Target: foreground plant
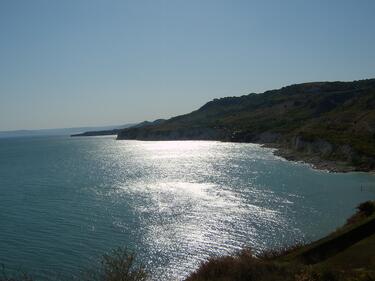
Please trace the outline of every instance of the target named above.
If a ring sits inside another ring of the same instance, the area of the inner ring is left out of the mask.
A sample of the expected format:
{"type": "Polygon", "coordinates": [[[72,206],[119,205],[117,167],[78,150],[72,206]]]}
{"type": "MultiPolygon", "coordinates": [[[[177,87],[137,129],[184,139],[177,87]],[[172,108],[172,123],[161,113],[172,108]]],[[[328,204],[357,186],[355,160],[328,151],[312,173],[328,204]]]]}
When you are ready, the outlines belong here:
{"type": "MultiPolygon", "coordinates": [[[[127,249],[121,247],[111,251],[110,253],[103,255],[100,266],[87,272],[80,278],[74,278],[71,280],[80,281],[144,281],[148,280],[148,274],[145,268],[142,264],[137,263],[135,254],[127,249]]],[[[7,274],[4,266],[2,266],[0,277],[0,281],[38,281],[30,275],[25,273],[11,274],[7,274]]],[[[53,280],[61,281],[57,278],[55,279],[48,279],[53,280]]]]}
{"type": "Polygon", "coordinates": [[[126,249],[121,247],[113,250],[108,254],[103,255],[101,263],[101,269],[98,271],[96,270],[91,273],[87,281],[95,280],[96,281],[146,281],[148,278],[148,274],[145,267],[141,264],[137,263],[135,253],[126,249]]]}

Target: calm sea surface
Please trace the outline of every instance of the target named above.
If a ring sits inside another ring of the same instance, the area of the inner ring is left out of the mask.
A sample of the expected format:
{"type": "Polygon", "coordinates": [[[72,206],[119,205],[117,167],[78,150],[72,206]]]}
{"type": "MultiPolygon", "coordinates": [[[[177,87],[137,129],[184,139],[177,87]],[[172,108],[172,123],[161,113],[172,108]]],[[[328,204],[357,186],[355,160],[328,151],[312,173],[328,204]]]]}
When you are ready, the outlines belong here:
{"type": "Polygon", "coordinates": [[[7,269],[31,272],[43,280],[66,279],[82,274],[83,270],[94,265],[104,252],[119,246],[125,246],[136,251],[139,259],[152,271],[155,280],[180,280],[208,256],[232,253],[244,246],[250,246],[258,251],[299,241],[309,241],[320,238],[344,223],[346,218],[352,214],[357,203],[375,198],[375,176],[362,173],[334,174],[313,170],[306,165],[288,162],[272,155],[272,150],[253,144],[242,144],[196,141],[147,142],[133,141],[116,141],[114,137],[71,138],[65,137],[46,137],[42,138],[26,138],[0,139],[0,261],[7,269]]]}

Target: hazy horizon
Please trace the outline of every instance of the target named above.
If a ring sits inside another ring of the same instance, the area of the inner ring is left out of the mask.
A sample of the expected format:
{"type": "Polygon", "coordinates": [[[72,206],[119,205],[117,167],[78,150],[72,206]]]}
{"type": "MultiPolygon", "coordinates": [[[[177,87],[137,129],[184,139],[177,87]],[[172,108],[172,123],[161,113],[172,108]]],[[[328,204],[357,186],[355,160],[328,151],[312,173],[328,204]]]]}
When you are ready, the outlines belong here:
{"type": "MultiPolygon", "coordinates": [[[[93,128],[91,129],[102,128],[107,128],[107,129],[120,127],[124,125],[128,125],[128,123],[126,124],[120,125],[119,124],[107,125],[89,126],[78,126],[68,127],[50,128],[38,128],[24,129],[8,130],[4,130],[0,131],[0,133],[14,132],[31,131],[45,131],[60,130],[79,129],[88,129],[93,128]]],[[[130,124],[137,124],[137,122],[135,123],[129,123],[130,124]]]]}
{"type": "Polygon", "coordinates": [[[373,53],[375,39],[372,35],[375,19],[372,15],[375,5],[374,1],[316,1],[309,3],[295,0],[286,2],[272,1],[150,1],[27,1],[1,1],[0,6],[0,34],[2,41],[0,50],[0,131],[103,126],[132,123],[169,117],[193,111],[212,99],[227,96],[235,96],[279,88],[291,84],[315,81],[350,81],[375,77],[375,57],[373,53]]]}
{"type": "MultiPolygon", "coordinates": [[[[116,128],[124,125],[137,124],[146,121],[154,121],[158,119],[167,119],[175,116],[173,116],[168,116],[164,118],[160,117],[159,117],[147,120],[139,120],[131,122],[124,122],[120,124],[98,124],[78,125],[74,125],[66,127],[53,127],[37,128],[23,129],[25,128],[16,129],[0,130],[0,132],[12,132],[23,131],[54,130],[74,129],[83,128],[88,128],[88,129],[92,128],[92,129],[108,127],[108,129],[112,128],[116,128]]],[[[324,81],[310,81],[300,82],[302,83],[325,82],[349,82],[357,80],[375,79],[375,78],[368,77],[368,78],[348,80],[324,81]]],[[[266,91],[278,89],[287,86],[294,84],[299,84],[297,83],[292,83],[290,84],[281,86],[277,88],[264,90],[266,91]]],[[[195,110],[204,105],[205,103],[198,107],[188,112],[182,112],[175,115],[176,116],[179,115],[185,114],[195,110]]],[[[258,92],[255,94],[263,94],[263,92],[258,92]]],[[[240,96],[238,95],[231,95],[234,96],[240,96]]],[[[251,92],[247,93],[244,94],[248,94],[251,92]]]]}

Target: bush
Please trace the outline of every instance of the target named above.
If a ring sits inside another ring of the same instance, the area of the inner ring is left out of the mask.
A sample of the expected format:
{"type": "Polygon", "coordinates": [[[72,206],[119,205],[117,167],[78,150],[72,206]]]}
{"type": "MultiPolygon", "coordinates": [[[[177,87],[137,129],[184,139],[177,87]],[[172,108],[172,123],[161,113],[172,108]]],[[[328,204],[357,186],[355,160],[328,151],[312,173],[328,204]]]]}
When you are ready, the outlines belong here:
{"type": "Polygon", "coordinates": [[[254,256],[248,248],[232,256],[213,257],[206,262],[202,263],[200,267],[185,280],[188,281],[284,281],[288,280],[292,281],[291,277],[294,271],[298,271],[298,269],[293,266],[289,266],[287,267],[269,260],[263,260],[254,256]]]}
{"type": "Polygon", "coordinates": [[[136,258],[134,252],[129,251],[125,248],[118,248],[113,250],[108,254],[103,255],[101,263],[101,267],[99,270],[95,270],[88,276],[87,281],[97,280],[98,281],[143,281],[147,280],[148,276],[145,267],[141,264],[136,264],[136,258]]]}
{"type": "Polygon", "coordinates": [[[375,212],[375,203],[372,201],[367,201],[363,203],[362,203],[356,207],[357,211],[355,214],[348,219],[347,220],[347,225],[354,224],[361,221],[366,218],[374,214],[375,212]]]}
{"type": "Polygon", "coordinates": [[[361,204],[357,206],[358,211],[363,213],[367,216],[370,216],[375,213],[375,204],[373,202],[369,201],[362,203],[361,204]]]}

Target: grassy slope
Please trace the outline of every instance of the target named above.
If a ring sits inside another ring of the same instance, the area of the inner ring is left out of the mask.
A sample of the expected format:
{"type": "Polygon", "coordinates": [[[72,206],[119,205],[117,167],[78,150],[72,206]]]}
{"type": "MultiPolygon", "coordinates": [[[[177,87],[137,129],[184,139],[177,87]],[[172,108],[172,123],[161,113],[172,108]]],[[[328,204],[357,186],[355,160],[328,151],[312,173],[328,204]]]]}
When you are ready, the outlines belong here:
{"type": "Polygon", "coordinates": [[[341,271],[349,271],[353,273],[370,273],[375,274],[375,234],[374,234],[360,241],[348,248],[340,252],[321,263],[317,265],[323,269],[327,269],[334,268],[341,271]],[[346,265],[350,264],[350,270],[346,265]]]}
{"type": "Polygon", "coordinates": [[[235,280],[239,281],[246,280],[256,280],[260,281],[277,280],[311,281],[336,280],[345,280],[349,281],[360,280],[375,280],[375,203],[372,202],[372,213],[364,215],[361,209],[355,216],[355,221],[339,229],[330,235],[320,240],[307,245],[280,251],[265,253],[255,258],[250,252],[244,252],[234,256],[214,258],[201,265],[201,267],[186,280],[189,281],[213,281],[224,280],[228,281],[235,280]]]}
{"type": "MultiPolygon", "coordinates": [[[[140,128],[127,129],[119,132],[118,139],[164,140],[173,139],[211,139],[246,142],[274,142],[293,149],[296,136],[308,143],[323,139],[332,145],[331,150],[326,153],[320,153],[319,148],[314,153],[327,160],[342,160],[366,170],[375,169],[375,79],[350,82],[326,82],[308,83],[290,86],[277,90],[268,91],[262,94],[250,94],[245,96],[216,99],[206,104],[194,112],[172,118],[159,125],[140,128]],[[272,140],[266,140],[262,137],[262,133],[272,133],[274,136],[272,140]],[[210,130],[217,133],[204,134],[210,130]]],[[[312,153],[313,149],[303,151],[312,153]]]]}

